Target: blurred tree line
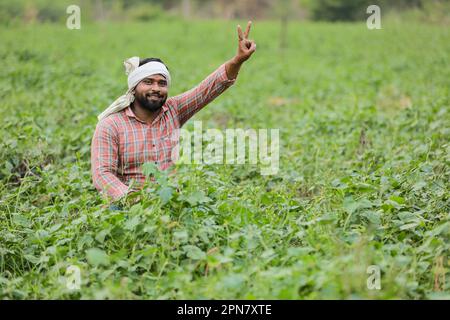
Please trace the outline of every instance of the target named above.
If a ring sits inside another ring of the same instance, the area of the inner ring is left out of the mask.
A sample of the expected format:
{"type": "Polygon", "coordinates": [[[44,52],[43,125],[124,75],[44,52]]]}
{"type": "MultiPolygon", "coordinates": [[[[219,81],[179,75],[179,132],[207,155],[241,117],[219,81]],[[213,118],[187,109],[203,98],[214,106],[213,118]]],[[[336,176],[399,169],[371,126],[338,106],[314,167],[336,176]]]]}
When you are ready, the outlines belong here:
{"type": "Polygon", "coordinates": [[[63,21],[67,18],[66,9],[68,5],[74,4],[80,6],[83,20],[95,21],[102,20],[139,20],[143,21],[161,18],[168,18],[181,16],[187,19],[192,18],[250,19],[280,19],[283,26],[290,19],[302,20],[306,19],[332,21],[355,21],[367,18],[366,8],[373,3],[380,6],[384,15],[388,11],[401,12],[405,11],[414,12],[425,17],[448,19],[450,10],[450,0],[62,0],[58,1],[46,0],[0,0],[0,23],[7,24],[18,22],[52,22],[63,21]]]}
{"type": "Polygon", "coordinates": [[[423,16],[438,15],[450,15],[450,0],[303,0],[302,3],[310,9],[312,19],[316,20],[339,21],[351,21],[360,20],[367,16],[366,9],[369,5],[378,5],[383,13],[384,14],[394,11],[398,12],[411,11],[418,11],[422,12],[423,16]]]}

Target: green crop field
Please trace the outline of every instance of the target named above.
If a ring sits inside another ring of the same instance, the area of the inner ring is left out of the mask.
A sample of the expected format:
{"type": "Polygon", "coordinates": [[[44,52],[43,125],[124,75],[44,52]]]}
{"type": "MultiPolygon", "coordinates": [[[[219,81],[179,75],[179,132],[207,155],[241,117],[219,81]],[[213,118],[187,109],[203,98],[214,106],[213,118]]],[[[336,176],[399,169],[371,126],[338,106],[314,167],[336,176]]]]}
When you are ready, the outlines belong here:
{"type": "Polygon", "coordinates": [[[172,72],[173,84],[168,95],[175,95],[190,88],[235,54],[237,40],[235,25],[244,21],[183,21],[173,20],[145,23],[113,23],[83,24],[81,30],[68,30],[63,23],[8,27],[1,27],[0,119],[0,299],[345,299],[416,299],[449,298],[450,170],[450,30],[439,26],[399,23],[384,24],[381,30],[367,30],[365,23],[289,23],[286,48],[279,49],[280,23],[254,21],[251,38],[257,41],[258,50],[242,68],[237,83],[188,122],[185,128],[192,128],[194,119],[203,121],[203,128],[280,128],[280,164],[278,174],[264,177],[256,165],[178,165],[176,175],[156,174],[158,183],[150,183],[142,202],[113,212],[92,185],[90,169],[90,145],[98,114],[127,89],[122,60],[132,56],[163,58],[172,72]],[[381,288],[373,290],[367,285],[372,265],[381,271],[381,288]],[[67,287],[68,271],[75,266],[80,272],[80,289],[67,287]]]}

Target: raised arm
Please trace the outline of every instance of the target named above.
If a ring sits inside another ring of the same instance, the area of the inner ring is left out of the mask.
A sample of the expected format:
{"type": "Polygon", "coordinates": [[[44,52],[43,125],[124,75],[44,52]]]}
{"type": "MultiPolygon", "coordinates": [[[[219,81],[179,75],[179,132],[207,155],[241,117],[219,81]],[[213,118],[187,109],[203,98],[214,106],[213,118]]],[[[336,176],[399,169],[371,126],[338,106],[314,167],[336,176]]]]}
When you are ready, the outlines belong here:
{"type": "Polygon", "coordinates": [[[235,82],[241,66],[256,50],[256,43],[252,40],[248,40],[248,36],[251,26],[251,22],[249,21],[245,32],[243,34],[241,27],[238,25],[237,29],[238,33],[238,47],[237,54],[231,59],[223,64],[215,71],[211,74],[198,85],[192,89],[186,92],[172,98],[177,108],[180,125],[182,125],[197,112],[222,93],[235,82]]]}
{"type": "Polygon", "coordinates": [[[180,124],[181,126],[196,113],[222,93],[236,81],[228,79],[225,68],[225,64],[223,64],[199,84],[192,89],[177,96],[171,98],[175,103],[180,124]]]}
{"type": "Polygon", "coordinates": [[[91,145],[91,167],[94,185],[98,191],[106,194],[115,201],[128,193],[128,187],[117,177],[118,159],[118,151],[119,145],[117,133],[115,133],[113,129],[101,122],[97,125],[91,145]]]}

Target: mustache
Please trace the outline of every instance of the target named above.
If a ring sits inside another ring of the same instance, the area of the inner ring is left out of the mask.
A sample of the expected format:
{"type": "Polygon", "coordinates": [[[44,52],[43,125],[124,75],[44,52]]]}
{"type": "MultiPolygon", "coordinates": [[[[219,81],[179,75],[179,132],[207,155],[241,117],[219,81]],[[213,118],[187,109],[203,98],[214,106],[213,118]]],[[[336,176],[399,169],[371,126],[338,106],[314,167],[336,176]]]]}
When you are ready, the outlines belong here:
{"type": "Polygon", "coordinates": [[[147,97],[156,97],[161,98],[164,96],[158,93],[152,92],[154,93],[148,93],[144,95],[147,97]]]}

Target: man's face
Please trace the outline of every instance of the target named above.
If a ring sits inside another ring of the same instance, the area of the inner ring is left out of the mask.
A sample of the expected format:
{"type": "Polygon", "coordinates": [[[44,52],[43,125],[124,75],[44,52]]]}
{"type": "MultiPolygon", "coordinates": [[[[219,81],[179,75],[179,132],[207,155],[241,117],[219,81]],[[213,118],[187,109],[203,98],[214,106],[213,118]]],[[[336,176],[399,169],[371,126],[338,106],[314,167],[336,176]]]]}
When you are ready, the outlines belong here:
{"type": "Polygon", "coordinates": [[[139,82],[135,89],[135,98],[143,108],[153,112],[159,110],[164,104],[167,98],[168,91],[167,82],[164,76],[159,74],[155,74],[148,77],[139,82]]]}

